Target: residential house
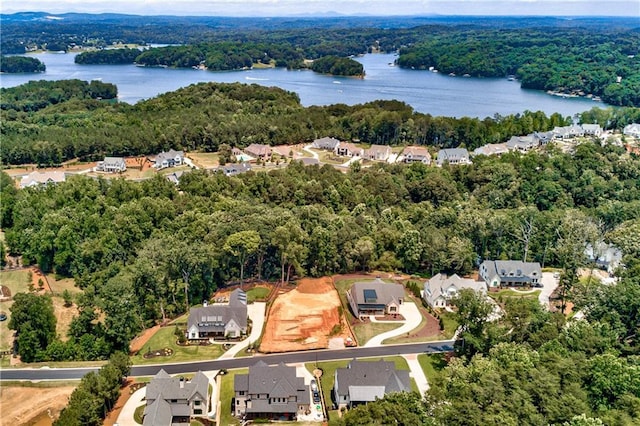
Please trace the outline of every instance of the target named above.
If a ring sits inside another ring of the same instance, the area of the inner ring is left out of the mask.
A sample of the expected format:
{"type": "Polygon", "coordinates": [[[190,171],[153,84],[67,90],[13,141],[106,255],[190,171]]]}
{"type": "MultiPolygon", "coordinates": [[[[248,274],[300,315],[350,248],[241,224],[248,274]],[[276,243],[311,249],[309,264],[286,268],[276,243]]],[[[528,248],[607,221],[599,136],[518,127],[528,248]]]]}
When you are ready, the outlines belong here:
{"type": "Polygon", "coordinates": [[[304,166],[319,165],[320,165],[319,159],[310,157],[303,157],[299,159],[296,161],[301,161],[304,166]]]}
{"type": "Polygon", "coordinates": [[[264,361],[260,361],[249,368],[248,374],[237,374],[234,378],[235,405],[232,409],[236,416],[247,420],[254,419],[276,419],[293,420],[298,416],[309,412],[310,402],[310,389],[304,382],[304,378],[297,376],[296,368],[287,366],[283,363],[273,366],[268,366],[264,361]]]}
{"type": "Polygon", "coordinates": [[[450,301],[457,296],[462,289],[470,289],[481,294],[485,294],[487,288],[485,282],[466,278],[461,278],[456,274],[449,276],[439,273],[424,283],[423,298],[432,308],[444,308],[450,305],[450,301]]]}
{"type": "Polygon", "coordinates": [[[209,380],[200,370],[191,380],[187,380],[182,377],[171,377],[162,368],[151,380],[147,385],[145,393],[146,406],[144,411],[143,426],[189,426],[191,417],[202,417],[207,415],[209,410],[209,397],[208,392],[209,380]]]}
{"type": "Polygon", "coordinates": [[[262,144],[251,144],[244,149],[244,154],[245,153],[255,158],[258,158],[265,161],[269,161],[271,157],[272,153],[272,149],[270,146],[262,144]]]}
{"type": "Polygon", "coordinates": [[[376,145],[374,144],[369,148],[363,151],[363,158],[365,159],[377,161],[386,161],[390,156],[392,151],[390,147],[386,145],[376,145]]]}
{"type": "Polygon", "coordinates": [[[523,136],[514,136],[508,140],[505,144],[509,150],[513,150],[521,152],[527,152],[539,146],[540,144],[539,140],[535,136],[534,134],[523,136]]]}
{"type": "Polygon", "coordinates": [[[499,156],[509,152],[509,148],[507,147],[506,143],[500,143],[496,144],[487,144],[477,148],[473,152],[474,156],[480,155],[484,155],[488,156],[495,155],[499,156]]]}
{"type": "Polygon", "coordinates": [[[603,130],[599,124],[582,124],[582,128],[585,135],[590,135],[600,137],[603,132],[603,130]]]}
{"type": "Polygon", "coordinates": [[[428,166],[431,162],[431,156],[427,148],[423,147],[414,146],[410,146],[405,148],[402,154],[403,156],[403,162],[408,163],[420,162],[428,166]]]}
{"type": "Polygon", "coordinates": [[[312,148],[330,151],[334,151],[337,146],[340,142],[339,140],[332,137],[322,137],[324,138],[314,140],[312,144],[312,148]]]}
{"type": "Polygon", "coordinates": [[[98,162],[97,165],[96,170],[111,173],[117,173],[126,171],[126,163],[124,157],[105,157],[103,161],[98,162]]]}
{"type": "Polygon", "coordinates": [[[396,370],[394,362],[390,361],[360,361],[353,359],[346,368],[337,368],[334,374],[334,379],[333,397],[339,409],[343,407],[352,407],[359,404],[366,404],[393,392],[411,392],[411,386],[409,372],[404,370],[396,370]]]}
{"type": "Polygon", "coordinates": [[[206,340],[217,337],[226,337],[237,338],[247,333],[247,297],[245,292],[240,289],[236,289],[230,295],[228,304],[221,304],[205,305],[201,307],[190,309],[187,326],[187,338],[191,341],[206,340]]]}
{"type": "Polygon", "coordinates": [[[633,123],[624,127],[623,132],[624,135],[633,137],[638,138],[640,138],[640,124],[638,123],[633,123]]]}
{"type": "Polygon", "coordinates": [[[569,139],[577,137],[581,137],[584,136],[584,131],[582,127],[578,125],[570,125],[572,126],[555,127],[552,132],[554,133],[554,139],[569,139]]]}
{"type": "Polygon", "coordinates": [[[167,152],[162,152],[155,157],[155,161],[154,168],[160,169],[182,165],[184,161],[184,152],[171,149],[167,152]]]}
{"type": "Polygon", "coordinates": [[[484,280],[488,288],[508,287],[517,286],[529,286],[536,287],[541,286],[541,280],[542,274],[539,262],[527,262],[511,260],[485,260],[480,266],[479,273],[480,277],[484,280]]]}
{"type": "Polygon", "coordinates": [[[43,172],[35,171],[22,178],[20,182],[20,187],[23,188],[41,186],[45,186],[58,183],[65,182],[66,176],[64,172],[59,171],[55,171],[43,172]]]}
{"type": "Polygon", "coordinates": [[[340,156],[353,157],[360,157],[363,153],[363,149],[356,146],[355,144],[347,142],[340,142],[334,150],[335,154],[340,156]]]}
{"type": "Polygon", "coordinates": [[[453,165],[467,164],[471,164],[471,161],[469,159],[469,154],[467,150],[463,148],[453,148],[449,149],[442,149],[438,151],[436,163],[439,167],[446,163],[453,165]]]}
{"type": "Polygon", "coordinates": [[[616,247],[601,241],[594,246],[590,244],[587,245],[584,253],[589,261],[595,263],[598,268],[605,270],[611,274],[614,274],[622,259],[622,252],[616,247]]]}
{"type": "Polygon", "coordinates": [[[379,279],[373,281],[357,282],[346,292],[347,299],[355,316],[359,318],[365,316],[373,315],[398,314],[400,305],[404,304],[405,293],[403,285],[392,283],[386,283],[379,279]]]}
{"type": "Polygon", "coordinates": [[[185,172],[185,171],[182,170],[171,173],[167,174],[166,173],[165,177],[168,181],[176,185],[180,185],[179,184],[180,179],[185,172]]]}
{"type": "Polygon", "coordinates": [[[555,135],[554,135],[553,131],[549,131],[545,132],[536,132],[534,133],[534,137],[538,139],[540,145],[545,145],[552,141],[553,140],[555,135]]]}
{"type": "Polygon", "coordinates": [[[245,173],[251,170],[251,165],[247,161],[243,163],[229,163],[218,167],[214,170],[223,173],[227,176],[235,176],[239,174],[245,173]]]}

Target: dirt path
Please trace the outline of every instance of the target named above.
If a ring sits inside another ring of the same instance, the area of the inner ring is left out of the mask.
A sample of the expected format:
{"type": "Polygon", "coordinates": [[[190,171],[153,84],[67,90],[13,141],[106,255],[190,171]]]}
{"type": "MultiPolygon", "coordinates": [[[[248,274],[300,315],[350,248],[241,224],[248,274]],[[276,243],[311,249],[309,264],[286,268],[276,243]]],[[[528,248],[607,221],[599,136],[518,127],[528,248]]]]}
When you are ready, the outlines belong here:
{"type": "Polygon", "coordinates": [[[131,341],[129,350],[131,355],[138,353],[151,338],[160,328],[160,324],[153,327],[145,330],[140,335],[136,337],[131,341]]]}
{"type": "Polygon", "coordinates": [[[52,424],[48,419],[56,418],[62,409],[67,405],[69,397],[75,388],[74,386],[69,386],[45,388],[10,386],[2,386],[0,389],[0,426],[28,425],[37,420],[37,425],[41,425],[52,424]]]}
{"type": "Polygon", "coordinates": [[[131,395],[131,386],[135,383],[135,379],[131,378],[127,378],[125,384],[120,391],[120,395],[113,408],[106,417],[104,421],[103,426],[112,426],[116,424],[119,415],[122,409],[131,395]]]}

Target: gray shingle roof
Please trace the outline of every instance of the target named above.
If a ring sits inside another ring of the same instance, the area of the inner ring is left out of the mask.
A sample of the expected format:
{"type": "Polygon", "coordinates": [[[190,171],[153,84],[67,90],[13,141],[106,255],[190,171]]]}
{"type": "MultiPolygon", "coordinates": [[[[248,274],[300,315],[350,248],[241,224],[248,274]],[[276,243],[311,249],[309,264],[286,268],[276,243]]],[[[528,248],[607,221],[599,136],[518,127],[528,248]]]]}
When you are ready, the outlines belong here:
{"type": "Polygon", "coordinates": [[[354,283],[350,291],[352,297],[357,304],[371,303],[388,305],[389,303],[394,302],[398,303],[399,300],[404,299],[405,292],[402,285],[393,283],[386,283],[379,279],[373,281],[354,283]],[[377,300],[374,302],[369,300],[365,292],[369,294],[369,290],[373,290],[377,300]]]}
{"type": "Polygon", "coordinates": [[[229,321],[234,320],[239,327],[243,329],[247,327],[247,316],[246,293],[240,289],[236,289],[231,293],[228,305],[223,305],[217,304],[204,307],[192,308],[189,313],[187,329],[190,329],[193,325],[197,326],[200,332],[223,332],[229,321]]]}
{"type": "Polygon", "coordinates": [[[404,370],[396,370],[393,362],[385,361],[360,361],[353,359],[346,368],[338,368],[336,371],[336,391],[339,396],[349,395],[351,402],[358,402],[373,401],[377,397],[381,397],[385,394],[394,392],[411,391],[409,372],[404,370]]]}

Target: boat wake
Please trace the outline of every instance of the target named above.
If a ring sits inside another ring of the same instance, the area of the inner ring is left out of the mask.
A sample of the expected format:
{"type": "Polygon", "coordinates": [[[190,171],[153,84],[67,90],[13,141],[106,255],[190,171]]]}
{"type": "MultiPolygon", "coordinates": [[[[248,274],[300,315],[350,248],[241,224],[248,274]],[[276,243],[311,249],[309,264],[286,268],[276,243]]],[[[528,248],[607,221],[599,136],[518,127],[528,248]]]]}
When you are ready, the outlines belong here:
{"type": "Polygon", "coordinates": [[[245,78],[246,80],[257,81],[267,81],[270,79],[264,78],[258,78],[246,76],[245,78]]]}

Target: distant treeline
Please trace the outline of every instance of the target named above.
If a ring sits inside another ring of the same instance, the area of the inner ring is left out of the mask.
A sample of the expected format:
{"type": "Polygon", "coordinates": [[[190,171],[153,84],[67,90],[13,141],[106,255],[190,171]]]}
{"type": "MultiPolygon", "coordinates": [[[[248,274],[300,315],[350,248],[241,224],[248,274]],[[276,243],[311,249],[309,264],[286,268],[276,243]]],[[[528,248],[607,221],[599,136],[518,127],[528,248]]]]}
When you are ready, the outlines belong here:
{"type": "Polygon", "coordinates": [[[525,88],[554,91],[583,95],[590,94],[602,97],[605,102],[615,105],[640,106],[640,56],[636,57],[640,49],[640,34],[636,32],[612,32],[596,33],[581,29],[564,29],[490,30],[484,29],[452,32],[433,35],[411,46],[401,48],[398,60],[400,66],[421,69],[433,67],[444,73],[466,74],[482,77],[504,77],[515,74],[525,88]]]}
{"type": "Polygon", "coordinates": [[[36,58],[20,56],[2,56],[0,59],[0,72],[5,73],[29,73],[44,72],[46,69],[46,65],[36,58]]]}
{"type": "MultiPolygon", "coordinates": [[[[3,164],[36,163],[42,165],[57,164],[71,158],[94,160],[107,155],[127,155],[150,154],[171,148],[216,152],[222,143],[241,148],[253,143],[273,145],[305,142],[329,135],[345,140],[359,139],[363,142],[390,145],[418,144],[439,147],[456,147],[462,144],[471,150],[486,143],[504,142],[512,136],[547,130],[570,123],[571,119],[555,113],[548,117],[542,112],[526,112],[517,115],[488,117],[484,119],[440,117],[415,112],[409,105],[398,101],[377,101],[352,106],[340,105],[303,107],[295,93],[256,85],[205,83],[194,85],[132,105],[97,101],[96,98],[109,99],[117,95],[115,86],[95,81],[89,83],[74,80],[55,82],[31,82],[18,87],[1,89],[0,117],[2,136],[0,150],[3,164]]],[[[631,122],[640,121],[640,109],[594,110],[588,122],[596,121],[607,128],[619,128],[631,122]]]]}

